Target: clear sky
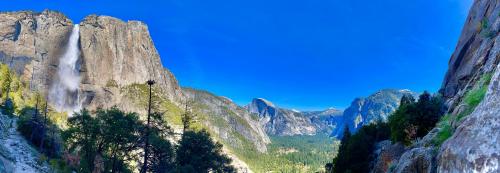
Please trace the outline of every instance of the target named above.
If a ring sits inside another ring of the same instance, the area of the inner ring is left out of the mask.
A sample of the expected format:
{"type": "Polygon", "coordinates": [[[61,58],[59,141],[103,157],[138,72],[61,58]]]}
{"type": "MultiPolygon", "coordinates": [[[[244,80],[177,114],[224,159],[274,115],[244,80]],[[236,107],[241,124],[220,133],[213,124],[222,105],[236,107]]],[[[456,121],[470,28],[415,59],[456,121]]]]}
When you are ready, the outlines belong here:
{"type": "Polygon", "coordinates": [[[408,89],[419,92],[426,90],[434,92],[438,90],[447,68],[447,62],[455,47],[472,0],[279,0],[139,0],[0,0],[0,11],[23,10],[36,10],[50,9],[63,12],[74,21],[78,22],[89,14],[109,15],[126,20],[141,20],[148,24],[154,42],[161,56],[163,64],[172,71],[182,85],[207,90],[219,95],[229,97],[239,104],[244,105],[256,97],[266,98],[279,106],[304,110],[322,109],[330,107],[346,108],[355,97],[370,95],[377,90],[385,88],[408,89]]]}

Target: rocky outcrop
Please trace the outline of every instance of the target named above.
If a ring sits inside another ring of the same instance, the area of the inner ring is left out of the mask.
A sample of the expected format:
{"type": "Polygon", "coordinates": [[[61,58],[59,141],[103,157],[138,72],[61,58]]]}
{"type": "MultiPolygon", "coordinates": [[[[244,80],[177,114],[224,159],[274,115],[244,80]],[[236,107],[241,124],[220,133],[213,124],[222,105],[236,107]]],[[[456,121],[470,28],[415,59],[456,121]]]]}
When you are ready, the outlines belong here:
{"type": "Polygon", "coordinates": [[[384,173],[388,172],[393,171],[394,167],[405,150],[405,146],[399,143],[393,144],[388,140],[378,142],[375,147],[376,148],[374,153],[375,159],[373,163],[373,167],[370,172],[373,173],[384,173]]]}
{"type": "Polygon", "coordinates": [[[257,98],[252,100],[250,104],[245,107],[249,112],[257,115],[260,123],[264,128],[267,134],[274,135],[282,136],[305,135],[312,135],[316,134],[317,130],[309,118],[304,116],[300,112],[281,108],[276,107],[273,103],[261,98],[257,98]]]}
{"type": "Polygon", "coordinates": [[[437,172],[500,172],[500,142],[500,99],[500,67],[499,63],[500,59],[500,38],[498,35],[500,28],[500,1],[496,0],[476,0],[471,9],[455,51],[450,60],[449,65],[449,69],[444,80],[441,92],[448,100],[449,110],[452,116],[456,116],[464,112],[470,108],[463,104],[464,96],[468,91],[477,87],[480,82],[482,82],[482,77],[488,74],[493,74],[485,96],[481,103],[474,109],[472,113],[461,120],[453,123],[454,134],[439,148],[437,172]]]}
{"type": "Polygon", "coordinates": [[[343,113],[343,122],[339,123],[338,128],[335,128],[331,135],[335,137],[340,138],[343,133],[344,127],[347,126],[351,132],[355,132],[358,129],[364,125],[376,122],[377,121],[387,121],[388,116],[398,108],[401,97],[405,94],[409,94],[414,95],[416,94],[408,90],[383,89],[365,98],[356,98],[351,104],[343,113]]]}
{"type": "Polygon", "coordinates": [[[259,124],[258,119],[243,108],[237,105],[230,100],[223,97],[216,96],[208,92],[189,88],[184,88],[183,90],[188,100],[193,100],[194,102],[192,107],[200,112],[207,117],[207,121],[201,122],[204,123],[223,140],[234,148],[240,148],[245,144],[242,142],[251,142],[259,152],[267,152],[266,144],[270,143],[270,140],[263,129],[259,124]],[[244,136],[243,140],[238,138],[239,135],[244,136]]]}
{"type": "Polygon", "coordinates": [[[420,148],[419,146],[419,148],[415,148],[411,149],[403,154],[400,159],[396,167],[392,170],[390,171],[397,173],[434,173],[436,169],[436,160],[435,155],[436,151],[431,147],[430,148],[424,147],[420,148]]]}
{"type": "Polygon", "coordinates": [[[472,114],[468,115],[462,123],[458,127],[452,137],[443,144],[439,152],[438,172],[496,172],[500,171],[500,113],[500,64],[497,65],[495,74],[494,74],[486,95],[484,99],[472,114]]]}
{"type": "Polygon", "coordinates": [[[328,135],[335,129],[341,126],[339,126],[339,125],[343,119],[342,114],[343,116],[343,111],[338,109],[332,108],[328,108],[328,109],[321,111],[307,111],[301,112],[304,116],[309,118],[310,119],[312,124],[316,127],[317,131],[328,135]]]}
{"type": "Polygon", "coordinates": [[[497,0],[476,0],[471,8],[455,51],[451,57],[449,63],[449,68],[445,76],[442,87],[440,91],[444,97],[448,99],[448,103],[451,109],[452,109],[460,103],[460,100],[467,91],[478,81],[482,74],[493,71],[500,60],[500,56],[498,54],[500,50],[498,32],[500,28],[500,20],[498,20],[500,2],[497,0]]]}

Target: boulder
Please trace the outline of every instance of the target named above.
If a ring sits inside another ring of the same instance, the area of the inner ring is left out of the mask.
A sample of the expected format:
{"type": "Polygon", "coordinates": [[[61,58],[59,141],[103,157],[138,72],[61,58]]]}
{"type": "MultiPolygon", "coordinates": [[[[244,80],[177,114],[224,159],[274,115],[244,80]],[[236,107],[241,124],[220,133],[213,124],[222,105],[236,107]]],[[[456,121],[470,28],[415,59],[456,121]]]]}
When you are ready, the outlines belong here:
{"type": "Polygon", "coordinates": [[[392,144],[391,145],[391,141],[387,140],[386,141],[382,141],[376,144],[375,157],[376,158],[373,164],[373,169],[372,167],[371,173],[385,173],[389,171],[391,167],[396,165],[399,159],[404,152],[405,150],[405,146],[400,143],[392,144]]]}
{"type": "Polygon", "coordinates": [[[397,173],[434,173],[436,169],[436,160],[435,162],[436,149],[433,147],[417,147],[419,148],[415,148],[411,149],[403,154],[399,160],[397,165],[392,172],[397,173]]]}

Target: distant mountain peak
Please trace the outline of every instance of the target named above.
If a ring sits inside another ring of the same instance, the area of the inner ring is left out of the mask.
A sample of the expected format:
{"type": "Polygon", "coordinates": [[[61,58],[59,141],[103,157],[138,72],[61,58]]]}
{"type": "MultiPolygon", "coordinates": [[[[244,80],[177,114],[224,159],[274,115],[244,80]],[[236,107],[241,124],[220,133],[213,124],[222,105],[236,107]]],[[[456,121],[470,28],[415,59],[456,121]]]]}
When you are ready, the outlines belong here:
{"type": "Polygon", "coordinates": [[[252,102],[261,102],[268,106],[273,107],[275,107],[275,105],[271,102],[263,98],[254,98],[252,102]]]}
{"type": "Polygon", "coordinates": [[[344,126],[348,126],[351,131],[354,132],[358,129],[364,125],[372,123],[378,121],[378,120],[387,121],[388,116],[398,108],[401,97],[406,94],[416,95],[417,94],[407,89],[383,89],[378,91],[377,91],[367,97],[361,97],[354,99],[349,107],[343,112],[343,116],[344,122],[337,128],[333,131],[332,136],[339,137],[342,135],[344,126]]]}

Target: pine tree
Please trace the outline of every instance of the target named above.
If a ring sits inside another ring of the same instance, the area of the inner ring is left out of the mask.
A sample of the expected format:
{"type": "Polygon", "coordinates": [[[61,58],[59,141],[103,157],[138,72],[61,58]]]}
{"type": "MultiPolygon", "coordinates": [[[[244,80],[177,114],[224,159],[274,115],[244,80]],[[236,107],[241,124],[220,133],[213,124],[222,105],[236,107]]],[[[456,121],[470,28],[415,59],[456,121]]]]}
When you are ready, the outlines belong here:
{"type": "Polygon", "coordinates": [[[206,130],[202,130],[198,132],[188,130],[184,133],[177,149],[176,160],[177,172],[195,172],[206,173],[211,172],[222,173],[235,172],[235,169],[230,165],[231,159],[227,156],[222,153],[222,144],[212,141],[209,134],[206,130]]]}

